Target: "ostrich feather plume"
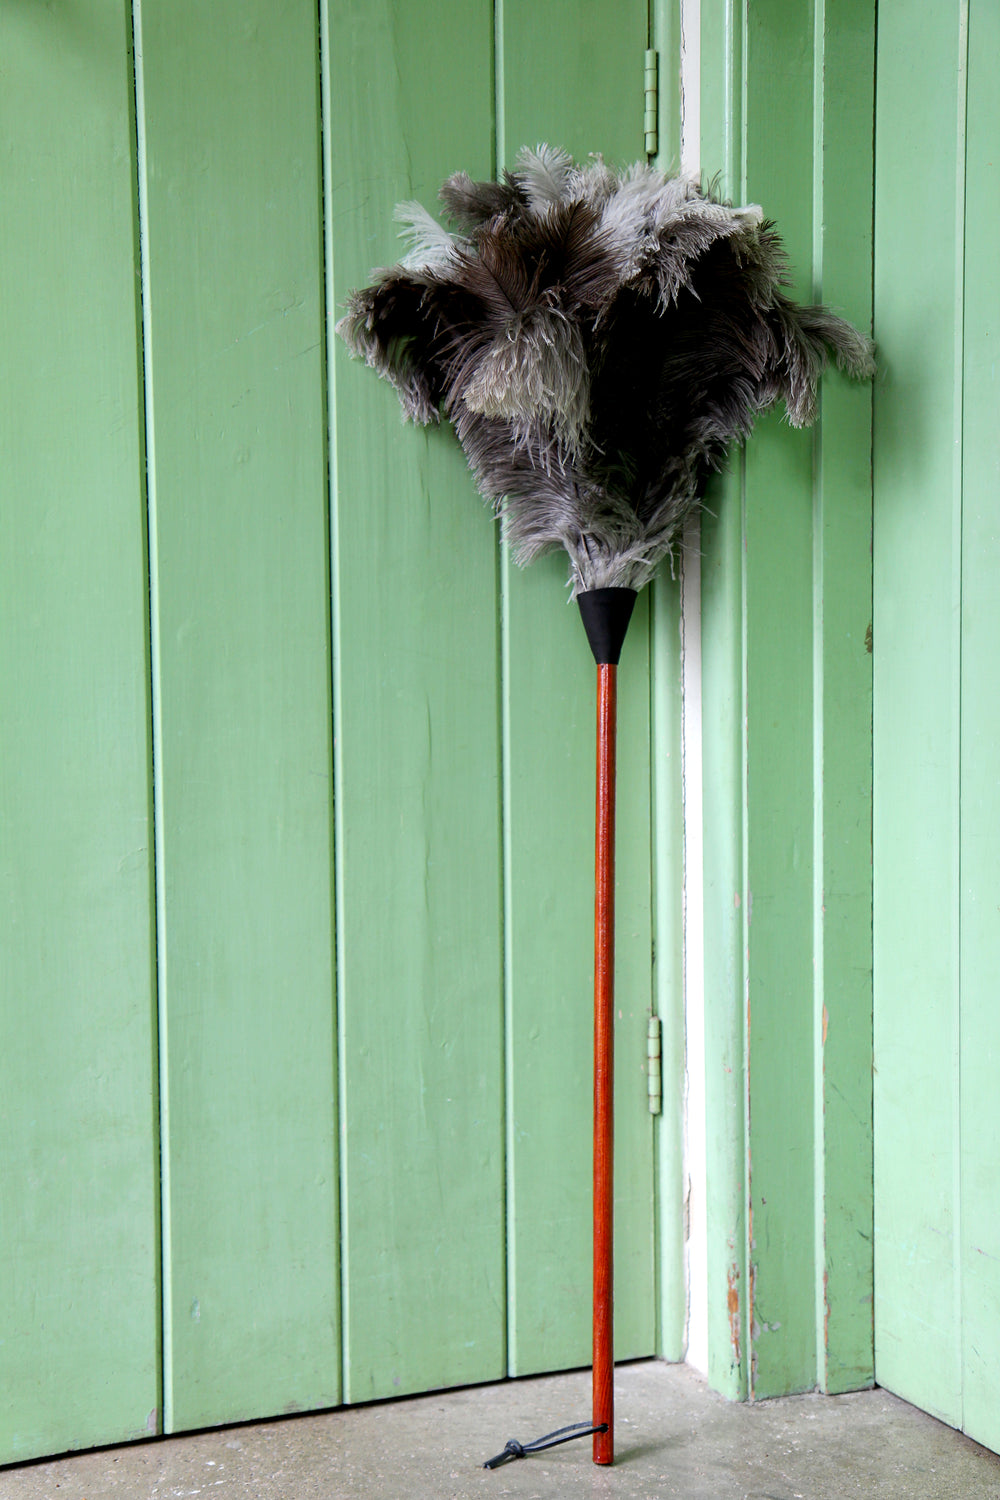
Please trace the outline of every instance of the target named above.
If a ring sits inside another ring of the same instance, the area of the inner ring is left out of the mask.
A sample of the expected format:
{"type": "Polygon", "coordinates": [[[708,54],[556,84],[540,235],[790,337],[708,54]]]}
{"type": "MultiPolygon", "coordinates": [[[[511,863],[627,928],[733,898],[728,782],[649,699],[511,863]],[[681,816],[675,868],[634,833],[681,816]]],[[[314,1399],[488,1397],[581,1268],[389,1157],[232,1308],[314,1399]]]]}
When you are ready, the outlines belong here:
{"type": "Polygon", "coordinates": [[[778,234],[757,206],[732,207],[687,176],[669,177],[641,163],[619,173],[597,160],[580,167],[565,151],[544,145],[524,150],[500,182],[476,182],[463,172],[450,177],[439,192],[454,229],[444,228],[418,203],[396,209],[411,248],[400,264],[374,273],[374,284],[351,294],[337,330],[351,349],[395,386],[406,416],[422,423],[451,420],[482,494],[502,517],[505,534],[521,564],[559,546],[569,554],[573,594],[604,587],[642,588],[664,555],[672,553],[712,471],[722,467],[729,445],[748,436],[758,414],[783,400],[792,426],[806,426],[815,418],[817,383],[830,355],[853,377],[872,375],[871,342],[826,307],[797,305],[786,295],[787,263],[778,234]]]}

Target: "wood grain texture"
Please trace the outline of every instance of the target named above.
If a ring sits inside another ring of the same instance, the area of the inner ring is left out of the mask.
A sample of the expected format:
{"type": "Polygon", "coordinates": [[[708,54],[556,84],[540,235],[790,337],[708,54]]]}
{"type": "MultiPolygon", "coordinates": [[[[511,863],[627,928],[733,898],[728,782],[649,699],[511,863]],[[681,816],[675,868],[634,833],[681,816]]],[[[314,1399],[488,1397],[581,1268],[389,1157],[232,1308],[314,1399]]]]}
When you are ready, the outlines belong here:
{"type": "Polygon", "coordinates": [[[597,700],[595,834],[593,1173],[593,1259],[592,1386],[593,1424],[608,1429],[593,1435],[593,1461],[608,1466],[614,1459],[614,1240],[615,919],[615,835],[617,706],[616,665],[602,664],[597,667],[597,700]]]}
{"type": "MultiPolygon", "coordinates": [[[[503,558],[506,874],[509,1367],[512,1374],[588,1364],[591,1353],[591,1207],[592,953],[593,661],[576,611],[566,607],[564,558],[546,557],[521,572],[503,558]]],[[[645,1097],[645,1037],[651,998],[649,635],[648,597],[638,599],[618,673],[618,787],[616,1097],[616,1358],[655,1352],[652,1128],[645,1097]]],[[[646,5],[536,4],[505,0],[498,12],[498,165],[511,164],[520,146],[548,140],[585,159],[592,150],[623,164],[642,152],[642,65],[647,34],[646,5]]]]}
{"type": "Polygon", "coordinates": [[[166,1403],[169,1430],[334,1403],[340,1398],[332,916],[330,665],[317,40],[314,7],[294,0],[276,5],[148,7],[142,33],[148,265],[148,375],[153,392],[151,495],[155,555],[157,760],[162,917],[159,935],[164,1079],[166,1403]]]}
{"type": "Polygon", "coordinates": [[[0,1462],[155,1433],[159,1418],[157,1173],[151,811],[141,387],[133,198],[134,162],[128,8],[114,0],[84,0],[75,7],[12,6],[0,12],[0,131],[4,158],[0,251],[6,396],[0,404],[0,975],[0,1462]]]}
{"type": "MultiPolygon", "coordinates": [[[[394,394],[337,347],[334,366],[335,508],[333,535],[337,657],[337,866],[344,1229],[345,1396],[353,1401],[500,1377],[505,1373],[500,748],[495,527],[478,498],[451,430],[403,427],[394,394]]],[[[492,10],[488,3],[370,4],[358,2],[330,8],[330,221],[334,307],[377,266],[399,258],[391,217],[395,202],[415,197],[433,209],[440,181],[458,168],[488,178],[492,165],[492,10]]]]}

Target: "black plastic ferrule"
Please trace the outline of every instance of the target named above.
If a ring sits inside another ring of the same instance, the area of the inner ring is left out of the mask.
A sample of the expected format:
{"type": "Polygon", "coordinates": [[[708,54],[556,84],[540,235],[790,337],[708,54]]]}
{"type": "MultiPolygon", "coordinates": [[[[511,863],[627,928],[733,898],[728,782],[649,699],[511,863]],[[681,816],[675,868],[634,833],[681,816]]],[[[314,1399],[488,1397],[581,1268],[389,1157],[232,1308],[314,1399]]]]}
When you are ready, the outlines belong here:
{"type": "Polygon", "coordinates": [[[635,590],[627,588],[601,588],[577,594],[576,599],[596,664],[618,664],[637,595],[635,590]]]}

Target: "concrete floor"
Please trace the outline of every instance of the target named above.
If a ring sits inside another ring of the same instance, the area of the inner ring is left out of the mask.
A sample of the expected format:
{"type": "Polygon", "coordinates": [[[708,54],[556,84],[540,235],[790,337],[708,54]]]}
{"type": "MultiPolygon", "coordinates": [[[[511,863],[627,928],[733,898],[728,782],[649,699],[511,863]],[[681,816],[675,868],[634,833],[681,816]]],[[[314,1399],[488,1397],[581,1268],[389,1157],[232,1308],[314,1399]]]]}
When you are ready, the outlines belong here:
{"type": "Polygon", "coordinates": [[[0,1500],[221,1500],[332,1500],[359,1496],[371,1500],[484,1500],[614,1496],[618,1500],[919,1500],[1000,1500],[1000,1458],[881,1390],[831,1398],[811,1395],[747,1405],[728,1404],[687,1368],[650,1361],[618,1367],[615,1384],[617,1462],[612,1470],[593,1466],[588,1438],[488,1471],[480,1466],[512,1437],[524,1442],[589,1415],[589,1371],[524,1380],[146,1442],[0,1470],[0,1500]]]}

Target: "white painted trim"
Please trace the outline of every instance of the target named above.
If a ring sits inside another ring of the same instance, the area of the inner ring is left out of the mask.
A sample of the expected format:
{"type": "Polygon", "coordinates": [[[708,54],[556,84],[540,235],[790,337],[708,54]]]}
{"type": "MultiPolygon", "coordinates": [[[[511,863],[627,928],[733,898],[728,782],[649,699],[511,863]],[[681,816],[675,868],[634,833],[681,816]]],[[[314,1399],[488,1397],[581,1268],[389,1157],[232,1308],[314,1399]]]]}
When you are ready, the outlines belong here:
{"type": "Polygon", "coordinates": [[[700,172],[700,33],[701,27],[700,0],[680,0],[681,112],[681,172],[697,176],[700,172]]]}

